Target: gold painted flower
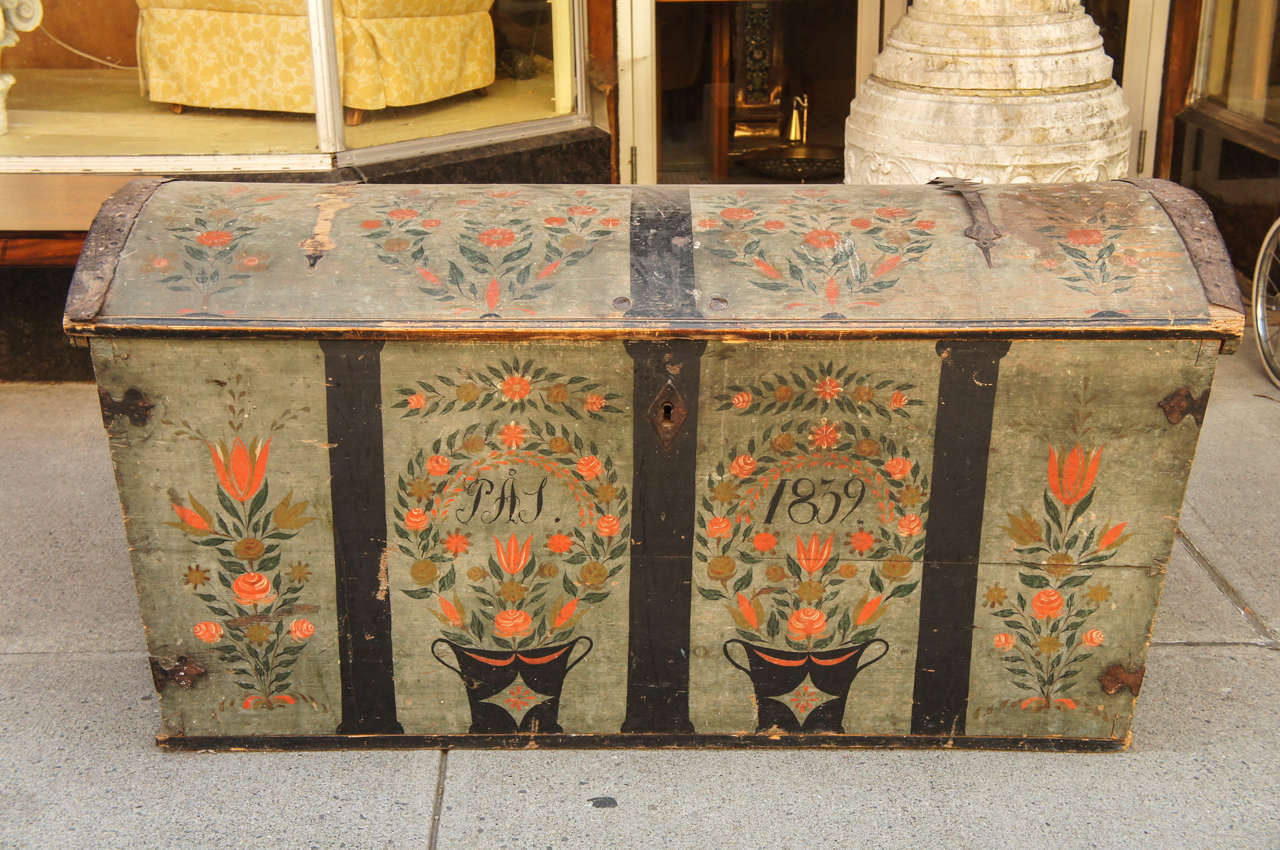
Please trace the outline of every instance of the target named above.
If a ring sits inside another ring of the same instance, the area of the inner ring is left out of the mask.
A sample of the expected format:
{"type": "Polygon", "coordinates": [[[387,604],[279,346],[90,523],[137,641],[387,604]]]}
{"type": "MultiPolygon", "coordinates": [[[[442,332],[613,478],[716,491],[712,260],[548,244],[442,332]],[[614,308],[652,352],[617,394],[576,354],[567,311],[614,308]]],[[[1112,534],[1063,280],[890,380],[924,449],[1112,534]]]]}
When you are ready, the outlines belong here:
{"type": "Polygon", "coordinates": [[[183,582],[193,588],[198,588],[210,579],[209,573],[198,565],[193,565],[188,567],[184,575],[183,582]]]}
{"type": "Polygon", "coordinates": [[[304,516],[308,504],[307,500],[296,504],[292,503],[292,492],[291,490],[276,508],[273,514],[273,520],[278,527],[287,530],[298,530],[312,521],[314,517],[304,516]]]}
{"type": "Polygon", "coordinates": [[[898,503],[904,507],[914,507],[922,503],[924,497],[921,488],[915,485],[908,485],[899,489],[897,497],[898,503]]]}
{"type": "Polygon", "coordinates": [[[795,440],[794,436],[788,433],[781,433],[774,437],[771,442],[771,446],[775,451],[784,452],[788,451],[795,446],[795,440]]]}
{"type": "Polygon", "coordinates": [[[558,575],[559,569],[555,563],[551,561],[544,561],[538,566],[537,575],[542,578],[553,578],[558,575]]]}
{"type": "Polygon", "coordinates": [[[1099,584],[1094,584],[1089,587],[1087,595],[1090,601],[1096,604],[1100,604],[1107,601],[1110,597],[1110,592],[1109,585],[1099,584]]]}
{"type": "Polygon", "coordinates": [[[871,400],[874,396],[874,388],[863,384],[860,384],[854,387],[852,394],[855,400],[860,403],[865,403],[871,400]]]}
{"type": "Polygon", "coordinates": [[[568,401],[569,397],[569,392],[567,386],[562,383],[558,383],[547,389],[546,398],[549,403],[564,403],[568,401]]]}
{"type": "Polygon", "coordinates": [[[879,441],[873,438],[862,438],[856,444],[854,450],[857,455],[865,457],[874,457],[878,455],[880,451],[880,446],[879,441]]]}
{"type": "Polygon", "coordinates": [[[913,564],[911,559],[905,555],[901,554],[893,554],[884,560],[881,564],[881,570],[884,575],[894,581],[900,581],[906,578],[911,571],[913,564]]]}
{"type": "Polygon", "coordinates": [[[781,582],[786,578],[787,573],[784,567],[779,564],[771,564],[766,570],[766,578],[771,582],[781,582]]]}
{"type": "Polygon", "coordinates": [[[731,481],[726,479],[719,482],[714,489],[713,493],[716,501],[727,504],[735,502],[738,498],[738,490],[736,485],[731,481]]]}
{"type": "Polygon", "coordinates": [[[587,587],[601,585],[608,577],[608,569],[601,563],[597,561],[590,561],[583,566],[579,576],[579,581],[587,587]]]}
{"type": "Polygon", "coordinates": [[[414,478],[409,483],[409,490],[412,497],[416,500],[420,502],[427,500],[434,494],[435,486],[429,479],[419,478],[414,478]]]}
{"type": "Polygon", "coordinates": [[[474,454],[483,451],[486,447],[486,443],[484,437],[478,434],[472,434],[465,438],[463,442],[463,447],[465,451],[474,454]]]}
{"type": "Polygon", "coordinates": [[[517,603],[525,597],[527,591],[523,584],[512,580],[508,580],[499,587],[499,594],[503,600],[511,604],[517,603]]]}
{"type": "Polygon", "coordinates": [[[1042,541],[1043,537],[1039,523],[1033,518],[1027,510],[1023,508],[1020,515],[1008,514],[1008,525],[1000,527],[1018,546],[1028,546],[1042,541]]]}
{"type": "Polygon", "coordinates": [[[1007,599],[1007,590],[998,584],[993,584],[988,586],[984,594],[984,607],[996,608],[1005,603],[1007,599]]]}
{"type": "Polygon", "coordinates": [[[305,583],[310,577],[311,571],[309,565],[300,561],[293,564],[289,567],[289,574],[292,582],[299,584],[305,583]]]}
{"type": "Polygon", "coordinates": [[[561,454],[566,454],[572,451],[573,447],[570,441],[566,438],[562,436],[557,436],[550,439],[547,446],[554,452],[561,454]]]}
{"type": "Polygon", "coordinates": [[[1054,553],[1049,556],[1046,561],[1044,566],[1044,570],[1056,579],[1061,579],[1065,577],[1075,570],[1076,566],[1073,558],[1069,555],[1065,553],[1054,553]]]}
{"type": "Polygon", "coordinates": [[[266,644],[271,638],[271,630],[267,625],[260,623],[253,623],[247,627],[245,634],[246,638],[249,642],[260,646],[266,644]]]}
{"type": "Polygon", "coordinates": [[[233,548],[233,552],[237,558],[247,561],[253,561],[261,558],[265,550],[265,544],[260,539],[253,537],[246,537],[236,542],[233,548]]]}
{"type": "Polygon", "coordinates": [[[468,579],[474,582],[480,582],[486,577],[487,573],[482,567],[476,566],[472,566],[466,573],[468,579]]]}
{"type": "Polygon", "coordinates": [[[838,573],[842,579],[853,579],[859,572],[859,568],[857,564],[853,562],[842,562],[838,568],[838,573]]]}
{"type": "Polygon", "coordinates": [[[710,559],[707,568],[708,577],[714,581],[725,582],[733,577],[736,572],[736,564],[734,560],[728,556],[724,555],[719,555],[710,559]]]}
{"type": "Polygon", "coordinates": [[[1061,640],[1055,635],[1048,635],[1038,640],[1036,645],[1039,652],[1044,655],[1052,655],[1060,650],[1062,646],[1061,640]]]}
{"type": "Polygon", "coordinates": [[[595,491],[595,497],[598,502],[606,504],[613,501],[617,496],[617,489],[613,484],[605,483],[597,487],[595,491]]]}
{"type": "Polygon", "coordinates": [[[420,585],[427,585],[432,583],[439,577],[439,570],[437,564],[433,561],[427,559],[423,559],[414,562],[410,570],[410,574],[414,581],[420,585]]]}
{"type": "Polygon", "coordinates": [[[480,388],[474,383],[469,382],[458,385],[455,389],[456,400],[466,403],[474,401],[480,396],[480,388]]]}
{"type": "Polygon", "coordinates": [[[795,591],[797,598],[806,603],[813,603],[821,599],[825,592],[825,587],[821,582],[813,580],[802,581],[796,588],[795,591]]]}

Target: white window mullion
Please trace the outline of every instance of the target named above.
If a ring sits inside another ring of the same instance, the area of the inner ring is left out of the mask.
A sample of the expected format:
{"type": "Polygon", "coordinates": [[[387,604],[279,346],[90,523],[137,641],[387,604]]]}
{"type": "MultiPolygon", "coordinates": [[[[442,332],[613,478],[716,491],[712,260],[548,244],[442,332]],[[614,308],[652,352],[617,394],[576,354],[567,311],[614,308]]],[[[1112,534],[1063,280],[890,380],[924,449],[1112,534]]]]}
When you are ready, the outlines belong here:
{"type": "Polygon", "coordinates": [[[307,6],[310,32],[316,107],[316,121],[319,150],[325,153],[333,153],[343,150],[345,146],[341,85],[336,46],[336,32],[332,0],[307,0],[307,6]]]}

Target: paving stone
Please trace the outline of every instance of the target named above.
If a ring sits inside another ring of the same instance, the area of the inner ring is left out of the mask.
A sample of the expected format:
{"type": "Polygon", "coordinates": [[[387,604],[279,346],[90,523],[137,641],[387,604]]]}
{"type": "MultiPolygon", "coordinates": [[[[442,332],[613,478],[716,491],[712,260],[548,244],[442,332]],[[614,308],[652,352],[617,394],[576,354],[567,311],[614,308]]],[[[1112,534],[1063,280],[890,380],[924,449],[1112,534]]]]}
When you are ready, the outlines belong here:
{"type": "Polygon", "coordinates": [[[1221,591],[1204,568],[1193,559],[1179,540],[1174,547],[1153,632],[1153,640],[1157,642],[1202,642],[1219,643],[1264,641],[1265,636],[1257,631],[1241,611],[1221,591]]]}
{"type": "Polygon", "coordinates": [[[143,640],[120,509],[94,385],[88,384],[0,384],[0,466],[6,484],[0,488],[0,585],[7,591],[0,595],[0,651],[142,650],[143,640]]]}
{"type": "Polygon", "coordinates": [[[440,847],[515,848],[771,846],[962,847],[1274,847],[1280,840],[1280,819],[1273,804],[1280,778],[1280,653],[1260,647],[1154,647],[1135,725],[1135,745],[1128,753],[1096,754],[859,750],[847,751],[454,751],[449,754],[439,837],[440,847]]]}
{"type": "Polygon", "coordinates": [[[1276,497],[1280,468],[1280,391],[1264,377],[1251,336],[1247,336],[1236,356],[1221,359],[1189,484],[1181,522],[1182,531],[1244,598],[1273,632],[1280,630],[1280,502],[1276,497]]]}
{"type": "Polygon", "coordinates": [[[152,743],[160,722],[144,654],[130,652],[64,655],[0,654],[0,813],[0,846],[75,848],[270,847],[427,847],[436,793],[440,752],[431,750],[350,752],[234,753],[165,752],[152,743]]]}

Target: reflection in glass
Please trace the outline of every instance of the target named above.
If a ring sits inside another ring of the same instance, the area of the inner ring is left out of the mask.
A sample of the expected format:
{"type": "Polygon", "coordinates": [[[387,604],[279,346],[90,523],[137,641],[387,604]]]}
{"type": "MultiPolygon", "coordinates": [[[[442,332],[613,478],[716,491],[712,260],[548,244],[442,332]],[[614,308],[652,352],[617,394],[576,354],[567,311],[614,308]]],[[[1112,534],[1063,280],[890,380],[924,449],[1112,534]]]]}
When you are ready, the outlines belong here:
{"type": "Polygon", "coordinates": [[[1280,5],[1276,0],[1220,0],[1213,9],[1207,56],[1202,60],[1207,62],[1206,94],[1212,100],[1235,112],[1274,124],[1280,124],[1280,46],[1276,39],[1280,5]]]}
{"type": "MultiPolygon", "coordinates": [[[[307,0],[95,0],[89,4],[46,1],[44,23],[15,46],[0,52],[0,67],[16,79],[8,98],[11,132],[0,136],[0,156],[64,155],[281,154],[317,152],[314,76],[307,0]]],[[[576,108],[573,69],[573,0],[333,0],[338,74],[349,147],[366,147],[568,114],[576,108]]]]}
{"type": "MultiPolygon", "coordinates": [[[[567,114],[575,109],[572,60],[572,0],[373,0],[382,4],[412,5],[443,10],[432,32],[387,27],[377,47],[400,53],[408,61],[430,56],[434,67],[429,74],[439,94],[421,98],[425,90],[386,101],[386,108],[368,107],[357,123],[348,113],[347,146],[355,148],[485,128],[567,114]]],[[[344,102],[354,106],[349,92],[344,88],[344,102]]]]}

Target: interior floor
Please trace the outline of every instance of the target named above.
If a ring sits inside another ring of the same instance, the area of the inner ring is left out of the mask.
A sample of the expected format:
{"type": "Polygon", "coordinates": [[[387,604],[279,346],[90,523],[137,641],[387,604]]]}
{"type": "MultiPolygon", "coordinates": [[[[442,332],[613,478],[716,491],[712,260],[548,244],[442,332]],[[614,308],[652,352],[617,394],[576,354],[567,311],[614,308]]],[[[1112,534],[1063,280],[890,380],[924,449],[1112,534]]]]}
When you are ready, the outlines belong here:
{"type": "MultiPolygon", "coordinates": [[[[7,97],[9,132],[0,136],[0,156],[74,156],[316,153],[316,128],[312,114],[189,108],[175,114],[168,104],[151,102],[141,94],[137,74],[127,70],[17,69],[12,72],[16,80],[7,97]]],[[[481,94],[473,92],[423,105],[366,111],[361,125],[345,128],[347,148],[358,148],[487,128],[555,116],[551,62],[539,61],[535,78],[524,80],[499,78],[481,94]]]]}

